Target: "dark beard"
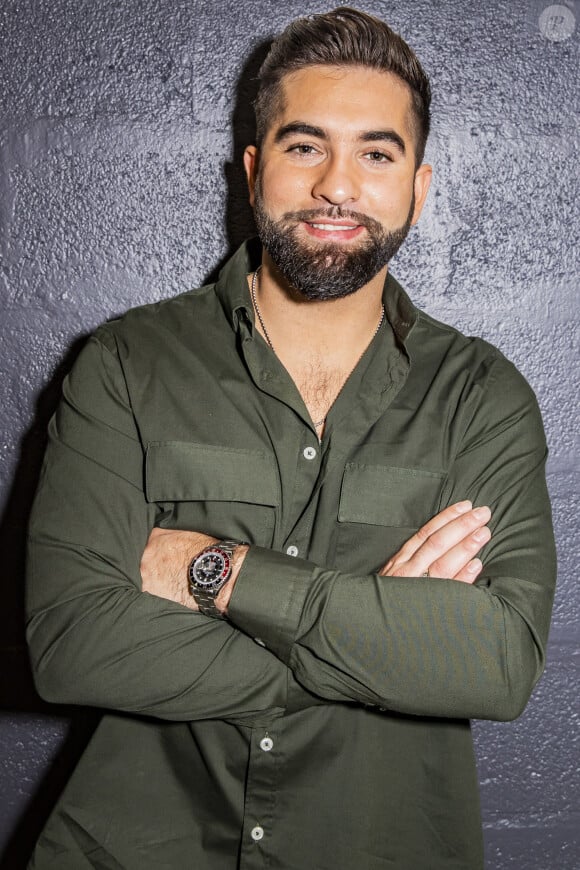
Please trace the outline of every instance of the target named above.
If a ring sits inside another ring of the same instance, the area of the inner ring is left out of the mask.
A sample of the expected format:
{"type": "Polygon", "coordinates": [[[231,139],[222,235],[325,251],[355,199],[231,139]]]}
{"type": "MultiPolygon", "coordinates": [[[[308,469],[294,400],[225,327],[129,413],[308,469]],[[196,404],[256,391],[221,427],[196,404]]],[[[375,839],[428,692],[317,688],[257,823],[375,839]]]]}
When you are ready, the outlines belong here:
{"type": "Polygon", "coordinates": [[[335,207],[324,210],[312,210],[287,213],[277,222],[266,213],[258,184],[256,189],[254,215],[259,237],[264,247],[286,281],[303,297],[309,300],[326,300],[342,298],[357,291],[371,281],[396,253],[408,234],[414,209],[414,196],[406,222],[401,227],[387,232],[379,222],[365,215],[335,207]],[[352,220],[366,228],[368,234],[363,244],[356,246],[343,246],[333,243],[308,245],[297,238],[298,222],[324,222],[324,217],[340,217],[352,220]]]}

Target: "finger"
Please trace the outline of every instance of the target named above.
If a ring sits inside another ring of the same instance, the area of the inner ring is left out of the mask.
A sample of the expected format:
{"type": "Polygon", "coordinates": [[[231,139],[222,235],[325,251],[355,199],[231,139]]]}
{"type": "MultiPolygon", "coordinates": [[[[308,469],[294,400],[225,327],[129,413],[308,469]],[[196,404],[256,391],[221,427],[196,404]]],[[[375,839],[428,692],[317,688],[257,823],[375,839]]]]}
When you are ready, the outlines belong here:
{"type": "MultiPolygon", "coordinates": [[[[434,532],[416,549],[413,555],[405,561],[401,557],[402,550],[396,556],[389,567],[389,575],[394,576],[420,576],[429,569],[452,549],[481,529],[492,515],[488,507],[480,507],[456,517],[434,532]]],[[[438,574],[438,576],[453,577],[456,572],[466,565],[468,558],[462,564],[458,565],[453,573],[438,574]]],[[[471,541],[469,557],[473,557],[483,543],[474,549],[471,541]]]]}
{"type": "Polygon", "coordinates": [[[475,581],[480,574],[483,568],[483,565],[480,559],[476,558],[471,560],[465,567],[465,568],[458,572],[452,579],[471,584],[475,581]]]}
{"type": "Polygon", "coordinates": [[[459,517],[468,513],[472,508],[472,503],[466,500],[454,504],[446,508],[433,517],[410,538],[405,543],[394,557],[390,560],[392,564],[399,564],[410,559],[421,546],[436,532],[459,517]]]}
{"type": "Polygon", "coordinates": [[[431,576],[453,578],[476,554],[491,537],[490,529],[482,525],[483,521],[491,515],[488,508],[481,508],[448,524],[430,537],[416,552],[414,556],[406,562],[393,565],[388,573],[392,576],[401,576],[412,577],[421,576],[428,572],[431,576]]]}
{"type": "MultiPolygon", "coordinates": [[[[475,531],[451,547],[447,551],[428,566],[428,570],[431,577],[452,579],[466,568],[480,550],[491,539],[491,533],[488,527],[483,527],[475,531]]],[[[417,577],[422,572],[417,572],[417,577]]],[[[412,560],[409,566],[416,560],[412,560]]]]}
{"type": "Polygon", "coordinates": [[[483,506],[470,511],[455,518],[429,536],[416,551],[412,559],[423,565],[425,570],[463,540],[469,537],[485,526],[491,516],[489,507],[483,506]]]}

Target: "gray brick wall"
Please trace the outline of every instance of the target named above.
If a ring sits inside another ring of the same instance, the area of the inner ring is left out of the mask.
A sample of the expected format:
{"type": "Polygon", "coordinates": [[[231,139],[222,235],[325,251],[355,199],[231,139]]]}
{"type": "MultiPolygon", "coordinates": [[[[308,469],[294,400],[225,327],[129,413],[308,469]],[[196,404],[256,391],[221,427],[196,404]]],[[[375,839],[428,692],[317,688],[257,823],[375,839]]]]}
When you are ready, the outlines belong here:
{"type": "MultiPolygon", "coordinates": [[[[63,376],[84,338],[98,323],[131,307],[203,283],[251,227],[240,168],[241,151],[252,128],[246,101],[261,42],[293,17],[326,8],[314,3],[235,0],[124,0],[4,0],[0,8],[0,458],[0,550],[2,554],[0,626],[0,850],[6,870],[20,868],[38,830],[90,732],[94,714],[42,705],[32,687],[24,652],[22,618],[23,534],[44,444],[44,433],[63,376]]],[[[548,0],[445,0],[441,2],[365,0],[364,9],[382,16],[414,46],[433,79],[434,123],[428,154],[436,173],[425,214],[392,268],[420,306],[466,331],[486,336],[516,362],[536,390],[544,414],[551,451],[549,474],[559,549],[560,575],[547,672],[522,719],[510,724],[475,724],[489,869],[576,870],[580,867],[580,693],[579,507],[578,433],[579,333],[575,297],[579,233],[577,181],[578,32],[565,29],[579,11],[572,1],[547,14],[548,0]]]]}

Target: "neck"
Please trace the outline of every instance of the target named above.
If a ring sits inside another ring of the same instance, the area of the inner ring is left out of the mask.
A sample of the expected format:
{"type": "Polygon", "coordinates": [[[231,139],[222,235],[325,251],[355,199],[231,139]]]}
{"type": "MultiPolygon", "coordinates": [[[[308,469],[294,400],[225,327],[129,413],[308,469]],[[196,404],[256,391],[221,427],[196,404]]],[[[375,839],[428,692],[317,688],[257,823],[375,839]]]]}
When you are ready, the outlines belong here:
{"type": "MultiPolygon", "coordinates": [[[[362,345],[366,346],[382,315],[382,293],[387,271],[387,266],[367,284],[354,293],[339,299],[319,301],[305,300],[289,286],[265,251],[256,289],[256,298],[271,341],[281,359],[290,359],[298,353],[303,357],[321,356],[329,360],[356,354],[362,345]]],[[[263,333],[258,322],[256,327],[263,333]]]]}

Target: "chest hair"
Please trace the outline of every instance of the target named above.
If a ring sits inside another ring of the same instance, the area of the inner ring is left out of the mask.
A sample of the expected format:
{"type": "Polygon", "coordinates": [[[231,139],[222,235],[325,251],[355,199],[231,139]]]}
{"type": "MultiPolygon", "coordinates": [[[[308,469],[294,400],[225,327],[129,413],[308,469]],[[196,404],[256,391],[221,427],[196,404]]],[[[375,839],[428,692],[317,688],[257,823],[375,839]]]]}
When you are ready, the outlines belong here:
{"type": "Polygon", "coordinates": [[[301,365],[299,369],[290,373],[293,377],[300,393],[313,421],[324,419],[337,398],[349,375],[349,371],[341,369],[330,369],[324,366],[322,359],[301,365]]]}

